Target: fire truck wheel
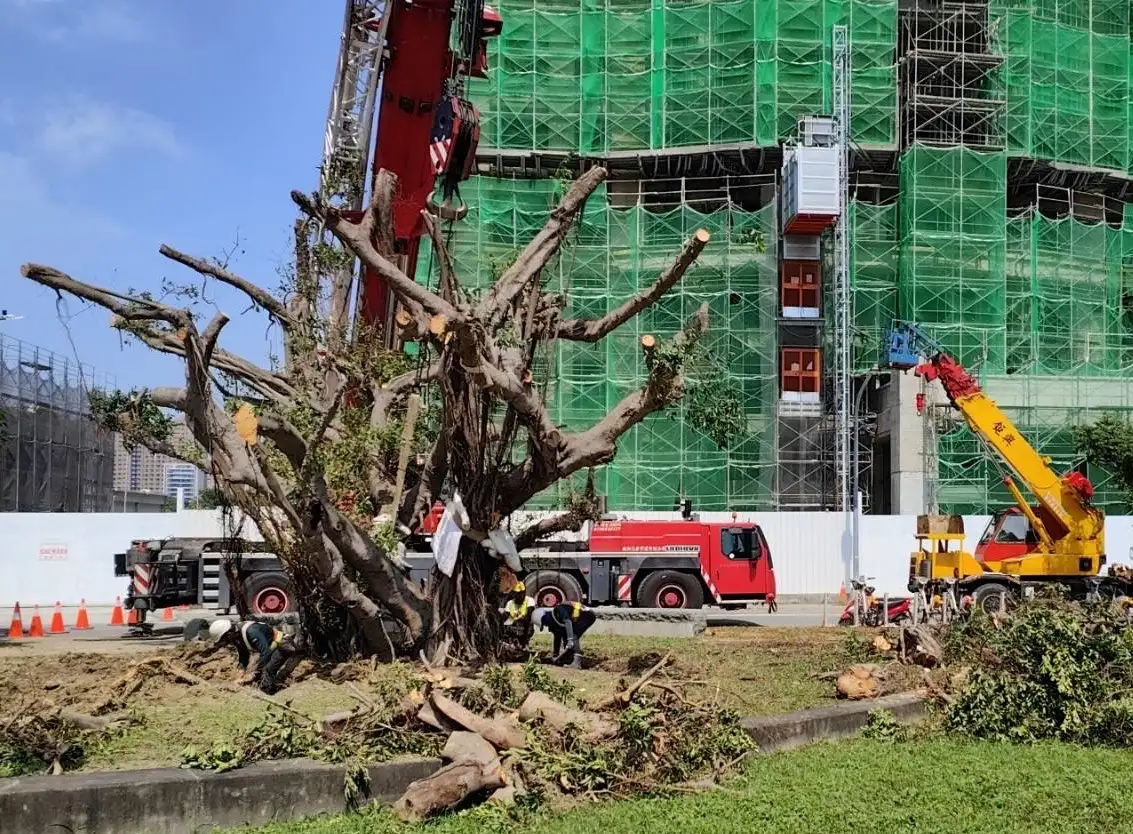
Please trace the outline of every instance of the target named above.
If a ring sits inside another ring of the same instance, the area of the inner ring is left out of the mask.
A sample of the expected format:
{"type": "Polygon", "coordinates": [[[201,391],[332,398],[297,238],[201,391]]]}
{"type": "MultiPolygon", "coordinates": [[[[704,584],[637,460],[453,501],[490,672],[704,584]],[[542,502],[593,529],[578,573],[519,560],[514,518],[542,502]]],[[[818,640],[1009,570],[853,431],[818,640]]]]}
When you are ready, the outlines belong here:
{"type": "Polygon", "coordinates": [[[244,582],[244,588],[251,613],[258,615],[275,615],[297,611],[294,601],[294,596],[288,579],[285,574],[274,572],[264,572],[251,574],[244,582]]]}
{"type": "Polygon", "coordinates": [[[660,571],[650,574],[642,581],[637,594],[639,607],[650,608],[701,609],[704,603],[703,590],[698,579],[687,574],[673,571],[660,571]]]}
{"type": "Polygon", "coordinates": [[[536,571],[527,575],[524,582],[529,594],[536,600],[536,606],[550,607],[566,602],[582,602],[584,598],[581,585],[572,575],[558,571],[536,571]]]}

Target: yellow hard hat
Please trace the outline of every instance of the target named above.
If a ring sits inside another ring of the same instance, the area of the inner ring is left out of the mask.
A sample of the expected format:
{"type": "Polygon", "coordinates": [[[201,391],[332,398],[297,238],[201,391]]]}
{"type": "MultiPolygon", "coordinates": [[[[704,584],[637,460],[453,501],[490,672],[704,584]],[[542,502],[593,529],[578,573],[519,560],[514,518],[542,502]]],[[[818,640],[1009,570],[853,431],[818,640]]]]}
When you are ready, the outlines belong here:
{"type": "Polygon", "coordinates": [[[525,583],[521,581],[517,581],[513,589],[513,592],[517,593],[526,591],[525,583]]]}

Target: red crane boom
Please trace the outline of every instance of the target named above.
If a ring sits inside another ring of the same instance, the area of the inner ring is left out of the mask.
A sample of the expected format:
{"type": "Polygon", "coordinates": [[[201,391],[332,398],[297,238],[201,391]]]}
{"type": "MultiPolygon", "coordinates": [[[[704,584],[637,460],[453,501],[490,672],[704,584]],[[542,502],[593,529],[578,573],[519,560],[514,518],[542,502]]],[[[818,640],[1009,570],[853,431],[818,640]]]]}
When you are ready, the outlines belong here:
{"type": "MultiPolygon", "coordinates": [[[[468,76],[485,77],[487,69],[486,39],[501,34],[502,18],[481,0],[348,0],[342,41],[325,142],[322,187],[325,192],[334,186],[332,172],[345,168],[359,173],[367,185],[382,167],[395,174],[401,187],[393,206],[396,246],[401,268],[411,276],[415,271],[420,238],[424,231],[419,212],[427,207],[446,220],[460,220],[467,211],[458,201],[458,185],[472,173],[479,136],[479,113],[464,97],[464,83],[468,76]],[[440,176],[442,197],[438,205],[432,196],[440,176]],[[374,135],[372,160],[366,157],[374,135]]],[[[363,323],[383,327],[389,341],[393,312],[389,290],[379,276],[365,271],[360,282],[357,309],[363,323]]],[[[361,211],[364,197],[360,192],[345,209],[361,211]]]]}

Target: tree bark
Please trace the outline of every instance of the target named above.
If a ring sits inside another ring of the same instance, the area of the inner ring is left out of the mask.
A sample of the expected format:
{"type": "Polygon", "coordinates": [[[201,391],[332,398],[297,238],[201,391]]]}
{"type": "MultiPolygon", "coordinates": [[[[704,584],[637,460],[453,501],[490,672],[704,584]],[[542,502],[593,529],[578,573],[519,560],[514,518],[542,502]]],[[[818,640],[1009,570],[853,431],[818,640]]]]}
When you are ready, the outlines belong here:
{"type": "Polygon", "coordinates": [[[568,707],[558,702],[541,692],[533,691],[526,698],[520,707],[519,712],[521,720],[533,720],[539,717],[549,726],[561,732],[573,725],[583,732],[585,741],[594,742],[615,737],[618,732],[617,724],[593,713],[568,707]]]}
{"type": "Polygon", "coordinates": [[[503,771],[497,759],[487,765],[474,761],[458,761],[443,767],[430,776],[412,783],[394,805],[394,811],[404,822],[417,823],[457,807],[473,795],[503,787],[506,783],[503,771]]]}

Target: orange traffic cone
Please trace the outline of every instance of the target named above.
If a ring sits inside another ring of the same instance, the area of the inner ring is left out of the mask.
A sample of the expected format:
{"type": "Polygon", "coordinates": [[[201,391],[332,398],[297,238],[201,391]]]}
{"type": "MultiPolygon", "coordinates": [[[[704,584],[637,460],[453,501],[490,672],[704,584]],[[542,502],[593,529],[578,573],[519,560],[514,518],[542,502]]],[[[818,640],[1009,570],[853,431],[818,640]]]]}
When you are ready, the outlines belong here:
{"type": "Polygon", "coordinates": [[[92,627],[89,620],[89,616],[85,606],[85,599],[81,599],[74,627],[75,630],[90,630],[92,627]]]}
{"type": "Polygon", "coordinates": [[[131,608],[127,621],[127,625],[136,625],[140,623],[138,611],[136,608],[131,608]]]}
{"type": "Polygon", "coordinates": [[[120,596],[115,598],[116,600],[110,622],[110,626],[121,626],[125,625],[125,620],[120,596]]]}
{"type": "Polygon", "coordinates": [[[839,597],[839,601],[844,604],[848,601],[848,596],[846,587],[844,581],[840,586],[839,597]]]}
{"type": "Polygon", "coordinates": [[[162,614],[162,620],[168,622],[174,620],[173,608],[168,607],[163,609],[162,614]]]}
{"type": "Polygon", "coordinates": [[[61,605],[60,601],[56,601],[54,610],[51,621],[49,633],[54,634],[66,633],[61,605]]]}
{"type": "Polygon", "coordinates": [[[33,614],[29,631],[28,636],[33,638],[44,637],[44,631],[41,617],[37,604],[33,609],[33,614]]]}
{"type": "Polygon", "coordinates": [[[8,639],[22,639],[24,635],[22,624],[22,618],[19,603],[17,602],[14,607],[12,619],[7,634],[8,639]]]}

